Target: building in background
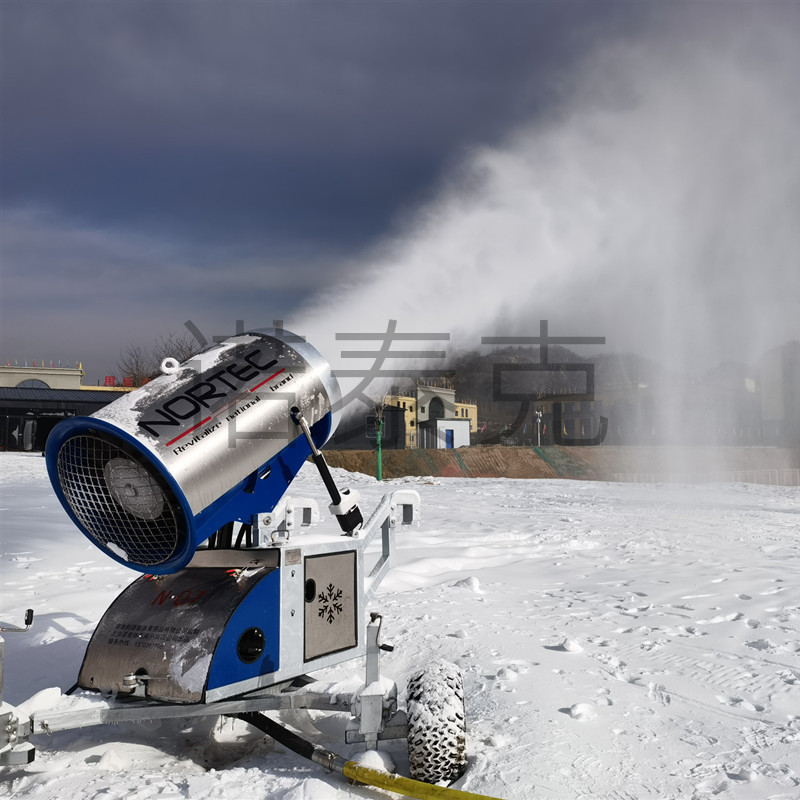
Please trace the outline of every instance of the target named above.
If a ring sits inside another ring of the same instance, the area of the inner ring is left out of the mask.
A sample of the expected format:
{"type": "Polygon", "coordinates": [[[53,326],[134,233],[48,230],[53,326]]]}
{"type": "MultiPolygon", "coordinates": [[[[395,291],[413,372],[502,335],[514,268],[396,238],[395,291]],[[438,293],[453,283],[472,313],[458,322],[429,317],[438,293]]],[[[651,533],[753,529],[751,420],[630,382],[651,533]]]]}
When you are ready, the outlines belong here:
{"type": "Polygon", "coordinates": [[[765,354],[760,361],[761,401],[761,416],[763,424],[763,436],[766,443],[779,446],[800,446],[800,342],[794,340],[765,354]]]}
{"type": "MultiPolygon", "coordinates": [[[[515,396],[514,402],[498,396],[493,374],[496,357],[477,356],[452,372],[452,382],[448,379],[395,389],[383,399],[386,410],[382,444],[386,449],[448,447],[496,443],[515,446],[548,446],[564,441],[589,442],[599,434],[601,416],[608,420],[605,445],[766,445],[800,448],[800,342],[793,340],[764,354],[756,364],[725,363],[694,377],[664,370],[639,356],[621,355],[596,358],[596,386],[590,398],[568,383],[572,372],[549,377],[551,382],[544,388],[522,382],[528,373],[518,370],[533,358],[526,350],[503,355],[512,367],[508,373],[521,384],[507,387],[515,396]],[[479,402],[457,402],[456,391],[479,402]],[[447,426],[439,421],[459,423],[447,426]]],[[[107,376],[100,386],[84,386],[82,367],[44,366],[40,363],[36,366],[0,366],[0,450],[38,450],[59,417],[92,414],[132,387],[133,379],[107,376]]],[[[331,446],[349,449],[375,449],[374,415],[364,412],[342,420],[331,446]]]]}
{"type": "Polygon", "coordinates": [[[43,451],[50,431],[60,420],[70,417],[91,415],[124,394],[123,390],[113,391],[90,387],[79,389],[59,389],[28,387],[0,387],[0,450],[21,451],[43,451]]]}
{"type": "Polygon", "coordinates": [[[385,397],[385,403],[403,409],[405,416],[406,448],[421,448],[470,446],[470,435],[478,431],[478,409],[476,404],[455,401],[455,390],[446,386],[440,386],[429,384],[419,384],[412,389],[402,393],[398,391],[385,397]],[[439,439],[438,434],[433,434],[429,431],[446,430],[441,425],[433,424],[440,420],[449,421],[457,421],[461,424],[449,428],[452,433],[450,438],[444,437],[445,445],[431,444],[439,439]],[[428,432],[422,437],[419,429],[428,423],[428,432]],[[448,440],[459,443],[447,445],[448,440]]]}
{"type": "Polygon", "coordinates": [[[421,422],[418,427],[418,447],[425,449],[451,449],[470,446],[470,422],[466,419],[452,419],[437,418],[421,422]]]}
{"type": "Polygon", "coordinates": [[[82,379],[84,374],[80,364],[73,367],[35,365],[21,366],[8,364],[0,367],[0,450],[23,451],[43,451],[50,431],[61,419],[92,414],[131,389],[116,386],[116,379],[111,375],[104,386],[83,386],[82,379]]]}
{"type": "Polygon", "coordinates": [[[0,366],[0,387],[9,388],[73,389],[80,390],[82,386],[83,371],[79,364],[73,368],[58,366],[47,367],[43,365],[37,366],[35,362],[32,366],[13,366],[9,363],[5,366],[0,366]]]}

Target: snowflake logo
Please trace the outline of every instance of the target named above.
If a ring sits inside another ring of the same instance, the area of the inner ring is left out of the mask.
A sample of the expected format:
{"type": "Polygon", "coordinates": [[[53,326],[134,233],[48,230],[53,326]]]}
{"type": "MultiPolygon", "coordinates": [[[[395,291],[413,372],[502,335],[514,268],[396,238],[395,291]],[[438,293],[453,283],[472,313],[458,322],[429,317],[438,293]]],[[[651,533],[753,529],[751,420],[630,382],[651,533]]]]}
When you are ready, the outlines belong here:
{"type": "Polygon", "coordinates": [[[319,606],[318,615],[320,618],[327,619],[328,624],[332,624],[337,616],[343,612],[343,606],[341,600],[343,593],[341,589],[336,589],[332,583],[329,583],[325,591],[321,592],[318,597],[319,606]]]}

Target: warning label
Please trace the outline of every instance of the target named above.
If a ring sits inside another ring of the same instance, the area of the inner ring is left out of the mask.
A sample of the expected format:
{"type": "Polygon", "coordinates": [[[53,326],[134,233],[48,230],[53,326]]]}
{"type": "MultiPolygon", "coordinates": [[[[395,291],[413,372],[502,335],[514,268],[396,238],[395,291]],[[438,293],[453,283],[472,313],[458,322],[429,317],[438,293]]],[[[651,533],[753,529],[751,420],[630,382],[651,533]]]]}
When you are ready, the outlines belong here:
{"type": "Polygon", "coordinates": [[[108,645],[116,645],[159,650],[170,648],[177,644],[186,644],[194,640],[202,632],[199,627],[190,628],[173,626],[153,625],[145,625],[133,623],[119,623],[112,630],[107,640],[108,645]]]}

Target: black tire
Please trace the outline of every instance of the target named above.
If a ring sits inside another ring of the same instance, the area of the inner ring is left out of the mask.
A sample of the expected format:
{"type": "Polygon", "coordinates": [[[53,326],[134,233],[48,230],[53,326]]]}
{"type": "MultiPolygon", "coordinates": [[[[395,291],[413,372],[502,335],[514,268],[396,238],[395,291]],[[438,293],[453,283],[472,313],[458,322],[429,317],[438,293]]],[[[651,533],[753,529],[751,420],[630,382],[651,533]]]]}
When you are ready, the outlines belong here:
{"type": "Polygon", "coordinates": [[[426,667],[413,674],[409,680],[407,701],[409,769],[411,778],[430,783],[445,781],[452,782],[463,774],[466,764],[466,724],[462,673],[456,665],[444,660],[436,660],[426,667]]]}

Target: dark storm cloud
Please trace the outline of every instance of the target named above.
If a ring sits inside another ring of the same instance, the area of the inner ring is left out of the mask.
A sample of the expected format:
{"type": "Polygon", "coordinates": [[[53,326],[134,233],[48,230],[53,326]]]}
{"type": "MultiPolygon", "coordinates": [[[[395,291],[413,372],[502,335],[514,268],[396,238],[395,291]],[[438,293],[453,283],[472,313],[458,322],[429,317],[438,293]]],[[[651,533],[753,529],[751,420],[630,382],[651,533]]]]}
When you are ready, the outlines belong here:
{"type": "Polygon", "coordinates": [[[8,160],[3,191],[6,205],[42,204],[83,220],[167,227],[184,235],[221,236],[247,231],[261,238],[304,236],[353,242],[380,231],[398,203],[414,202],[444,160],[461,146],[499,136],[514,121],[547,101],[558,83],[559,65],[584,43],[586,32],[616,11],[617,5],[577,4],[387,3],[10,3],[4,8],[4,154],[8,160]]]}
{"type": "Polygon", "coordinates": [[[202,247],[127,231],[79,228],[57,216],[23,210],[3,213],[2,356],[5,360],[83,362],[92,381],[115,371],[115,365],[130,342],[148,347],[159,335],[187,333],[182,324],[189,318],[199,325],[206,338],[233,333],[238,319],[245,319],[249,327],[262,327],[281,317],[283,309],[295,307],[306,295],[325,265],[312,251],[273,253],[270,258],[245,258],[223,246],[215,247],[213,260],[202,247]]]}
{"type": "Polygon", "coordinates": [[[357,244],[381,230],[398,199],[413,197],[436,171],[437,161],[429,155],[388,155],[320,152],[279,154],[264,150],[200,147],[188,142],[182,148],[139,148],[127,154],[107,145],[71,148],[69,154],[47,150],[37,155],[35,169],[24,159],[10,164],[5,171],[6,197],[20,205],[46,204],[79,220],[89,220],[93,225],[133,227],[210,244],[231,243],[244,238],[241,245],[251,250],[298,239],[357,244]]]}
{"type": "Polygon", "coordinates": [[[283,316],[302,299],[335,283],[348,257],[385,232],[427,197],[442,169],[473,144],[498,139],[511,124],[547,108],[559,92],[565,67],[595,40],[637,28],[647,4],[447,2],[362,3],[194,2],[47,2],[6,0],[1,7],[2,98],[3,358],[75,350],[95,375],[110,371],[127,340],[144,341],[192,317],[211,334],[234,328],[236,318],[257,326],[283,316]]]}
{"type": "MultiPolygon", "coordinates": [[[[583,194],[570,195],[576,159],[605,185],[588,192],[607,213],[607,186],[621,196],[632,175],[618,173],[614,160],[643,176],[673,144],[662,132],[681,133],[692,117],[713,119],[714,92],[690,93],[698,76],[680,62],[683,41],[695,48],[685,63],[705,68],[697,53],[723,53],[737,31],[760,25],[790,33],[797,17],[789,3],[579,2],[170,2],[50,2],[7,0],[0,5],[2,222],[2,358],[51,358],[54,350],[78,354],[94,376],[112,372],[120,351],[132,340],[143,344],[191,319],[209,336],[234,330],[237,318],[254,328],[288,316],[312,295],[338,303],[322,321],[331,331],[362,316],[351,291],[358,289],[384,317],[422,312],[409,264],[416,263],[419,284],[436,277],[449,298],[457,285],[483,295],[482,280],[497,264],[480,255],[501,241],[491,225],[486,240],[469,245],[480,229],[462,211],[494,213],[538,192],[545,169],[544,201],[561,210],[567,229],[585,206],[583,194]],[[380,241],[414,248],[420,219],[442,223],[433,258],[395,259],[387,286],[370,291],[380,241]],[[643,106],[630,120],[639,130],[609,126],[617,144],[595,158],[590,125],[632,102],[643,106]],[[626,97],[626,64],[642,74],[634,90],[654,89],[650,101],[626,97]],[[540,144],[557,141],[558,170],[541,155],[540,144]],[[498,192],[485,192],[480,182],[486,174],[498,180],[498,192]],[[613,58],[625,46],[638,47],[636,59],[613,58]],[[676,93],[675,102],[656,102],[663,87],[676,93]],[[464,281],[465,263],[476,277],[464,281]]],[[[708,174],[708,213],[695,215],[715,222],[713,204],[738,190],[714,153],[738,154],[736,148],[712,146],[688,161],[696,175],[708,174]]],[[[758,73],[796,80],[793,60],[781,65],[782,51],[755,31],[758,73]]],[[[757,124],[741,125],[756,143],[777,135],[772,121],[792,118],[765,104],[757,124]]],[[[509,248],[524,241],[534,216],[521,216],[520,239],[509,238],[509,248]]],[[[634,191],[625,225],[647,207],[634,191]]],[[[599,249],[621,226],[595,228],[599,249]]],[[[758,196],[790,198],[791,188],[774,193],[765,180],[758,196]]],[[[771,237],[780,244],[781,264],[795,256],[782,237],[771,237]]],[[[659,197],[659,187],[645,180],[644,198],[659,197]]],[[[721,57],[724,68],[747,61],[721,57]]],[[[673,171],[664,174],[666,184],[680,183],[673,171]]],[[[747,72],[731,69],[747,88],[747,72]]],[[[515,254],[529,270],[531,254],[515,254]]],[[[749,180],[756,167],[739,171],[749,180]]]]}

